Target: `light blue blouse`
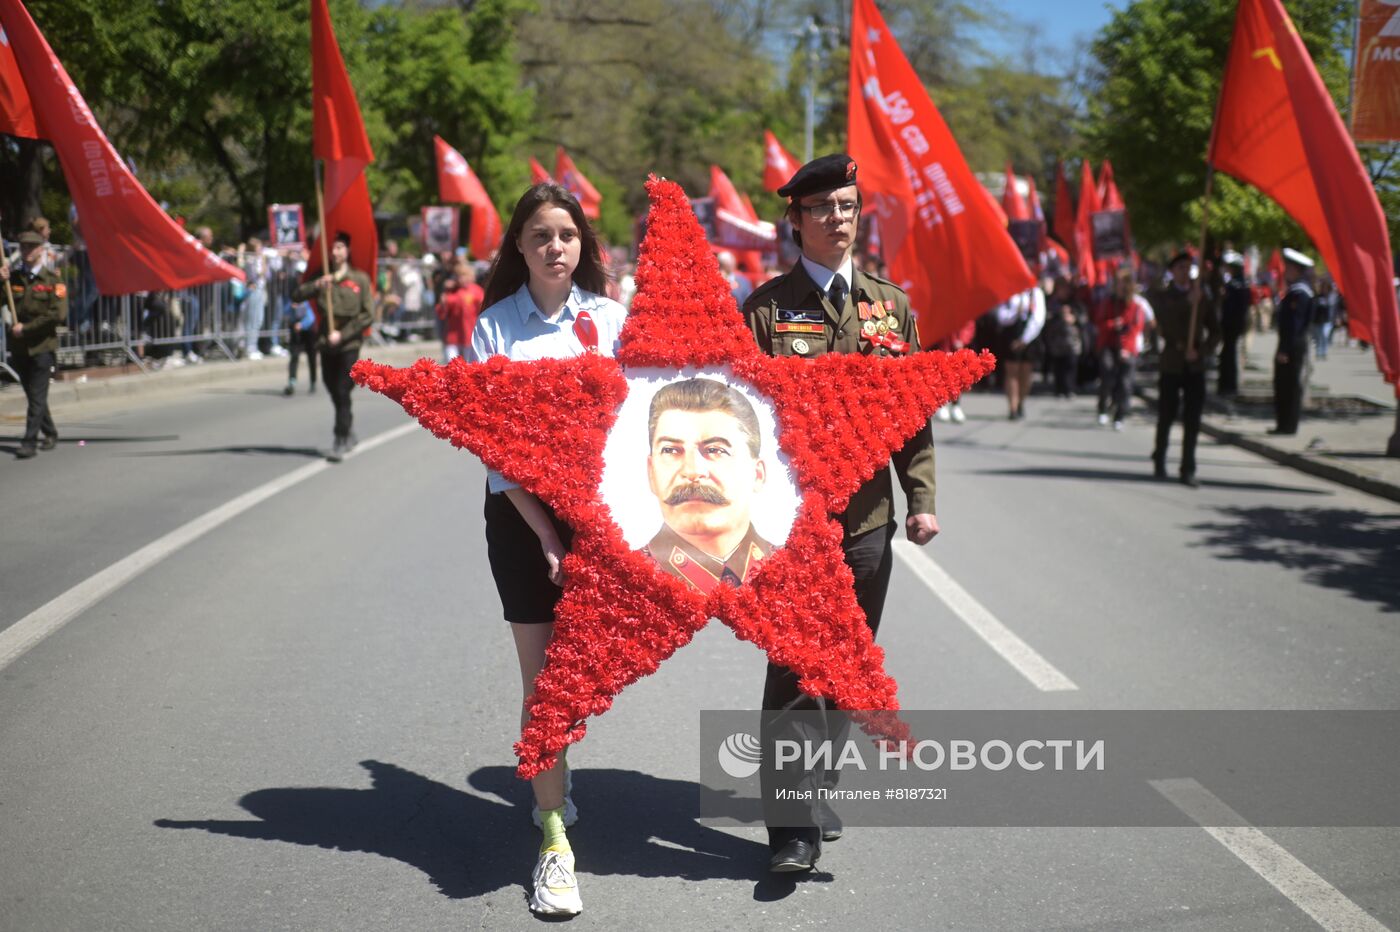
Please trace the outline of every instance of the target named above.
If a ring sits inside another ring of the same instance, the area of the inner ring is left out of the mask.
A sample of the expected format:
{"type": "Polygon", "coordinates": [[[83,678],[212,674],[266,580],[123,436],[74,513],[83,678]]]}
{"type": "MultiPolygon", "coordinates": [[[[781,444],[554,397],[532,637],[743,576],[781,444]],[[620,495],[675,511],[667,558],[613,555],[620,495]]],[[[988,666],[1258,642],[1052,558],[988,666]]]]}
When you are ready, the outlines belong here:
{"type": "MultiPolygon", "coordinates": [[[[553,320],[547,319],[535,303],[525,284],[516,293],[483,310],[473,330],[468,357],[470,361],[480,362],[498,354],[516,362],[553,358],[573,358],[584,354],[585,348],[572,329],[580,312],[587,310],[598,332],[598,350],[603,356],[615,356],[627,312],[623,305],[604,296],[585,291],[574,285],[559,315],[553,320]]],[[[488,469],[489,492],[498,493],[519,487],[494,471],[488,469]]]]}

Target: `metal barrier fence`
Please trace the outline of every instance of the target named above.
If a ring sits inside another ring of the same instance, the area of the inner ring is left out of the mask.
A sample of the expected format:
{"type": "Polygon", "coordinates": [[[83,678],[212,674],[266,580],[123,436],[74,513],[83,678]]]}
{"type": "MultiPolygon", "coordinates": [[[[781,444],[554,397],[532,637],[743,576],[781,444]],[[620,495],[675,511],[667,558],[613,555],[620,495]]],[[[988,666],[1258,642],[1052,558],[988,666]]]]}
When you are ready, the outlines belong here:
{"type": "MultiPolygon", "coordinates": [[[[86,251],[54,246],[50,259],[63,276],[68,289],[69,309],[66,326],[61,327],[57,364],[60,369],[134,363],[143,370],[198,361],[206,357],[233,359],[268,353],[283,356],[294,321],[302,317],[305,305],[292,299],[303,268],[293,256],[268,253],[260,264],[245,254],[241,265],[249,274],[248,283],[232,281],[207,284],[180,290],[109,296],[98,292],[86,251]]],[[[369,342],[379,345],[436,338],[438,323],[434,308],[432,265],[416,258],[380,259],[375,319],[369,342]]],[[[14,375],[6,365],[8,331],[0,327],[0,367],[14,375]]],[[[224,254],[225,259],[238,263],[237,255],[224,254]]]]}

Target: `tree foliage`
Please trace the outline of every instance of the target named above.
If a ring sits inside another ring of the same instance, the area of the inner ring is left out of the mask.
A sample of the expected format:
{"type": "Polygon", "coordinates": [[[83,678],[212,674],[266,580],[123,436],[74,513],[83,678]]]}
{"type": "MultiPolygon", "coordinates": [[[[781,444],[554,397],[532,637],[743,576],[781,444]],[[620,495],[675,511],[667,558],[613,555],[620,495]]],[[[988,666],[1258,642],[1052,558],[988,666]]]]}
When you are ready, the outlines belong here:
{"type": "MultiPolygon", "coordinates": [[[[1198,234],[1206,173],[1205,154],[1234,24],[1236,0],[1133,0],[1100,32],[1093,45],[1094,67],[1089,75],[1083,131],[1086,153],[1095,160],[1112,159],[1118,184],[1131,211],[1134,234],[1145,245],[1193,241],[1198,234]]],[[[1216,238],[1267,245],[1301,241],[1302,234],[1282,210],[1256,190],[1217,173],[1215,194],[1210,209],[1210,231],[1216,238]]],[[[1335,101],[1346,102],[1348,77],[1345,52],[1351,40],[1351,3],[1346,0],[1286,0],[1285,5],[1335,101]]]]}
{"type": "MultiPolygon", "coordinates": [[[[234,4],[198,0],[30,0],[31,13],[120,151],[134,161],[144,184],[175,213],[214,224],[223,237],[248,235],[266,224],[265,206],[276,201],[314,203],[311,146],[309,18],[307,0],[241,0],[234,4]]],[[[512,37],[520,0],[477,0],[470,9],[382,7],[372,13],[353,0],[330,0],[331,15],[378,160],[368,176],[380,209],[412,212],[435,195],[431,139],[436,131],[463,151],[487,181],[510,178],[515,166],[509,164],[530,111],[530,96],[519,89],[512,37]]]]}

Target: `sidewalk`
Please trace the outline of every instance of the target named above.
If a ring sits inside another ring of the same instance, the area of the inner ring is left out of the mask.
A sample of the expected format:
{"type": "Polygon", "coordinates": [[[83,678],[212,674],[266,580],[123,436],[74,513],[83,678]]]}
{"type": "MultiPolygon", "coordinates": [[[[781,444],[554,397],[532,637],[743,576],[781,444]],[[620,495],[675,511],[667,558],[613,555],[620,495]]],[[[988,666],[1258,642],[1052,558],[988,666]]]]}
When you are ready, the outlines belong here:
{"type": "MultiPolygon", "coordinates": [[[[65,379],[50,383],[49,408],[57,415],[88,404],[119,402],[202,388],[215,384],[273,378],[285,381],[288,368],[287,358],[269,358],[260,360],[210,361],[195,365],[118,375],[95,372],[85,378],[82,373],[65,373],[65,379]]],[[[440,362],[441,346],[436,340],[363,347],[360,358],[405,367],[424,355],[440,362]]],[[[11,382],[0,386],[0,423],[23,425],[26,409],[26,399],[21,386],[11,382]]],[[[302,380],[306,378],[306,361],[302,360],[302,380]]]]}
{"type": "MultiPolygon", "coordinates": [[[[1396,501],[1400,501],[1400,458],[1386,458],[1387,442],[1396,428],[1396,403],[1392,393],[1377,371],[1371,352],[1334,343],[1326,360],[1314,360],[1303,417],[1296,436],[1271,436],[1267,432],[1274,424],[1272,401],[1272,334],[1253,339],[1241,378],[1241,395],[1231,401],[1215,397],[1216,373],[1209,375],[1207,403],[1202,432],[1223,442],[1246,449],[1290,467],[1396,501]]],[[[1155,407],[1157,399],[1156,373],[1141,374],[1138,395],[1155,407]]]]}

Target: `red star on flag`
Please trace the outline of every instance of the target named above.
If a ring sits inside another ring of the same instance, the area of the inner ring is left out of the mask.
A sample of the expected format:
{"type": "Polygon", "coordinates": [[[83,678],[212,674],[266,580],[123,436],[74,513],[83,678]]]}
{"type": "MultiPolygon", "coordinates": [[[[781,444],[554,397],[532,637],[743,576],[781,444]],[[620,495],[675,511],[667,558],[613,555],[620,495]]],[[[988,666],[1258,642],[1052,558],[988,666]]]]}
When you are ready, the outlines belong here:
{"type": "Polygon", "coordinates": [[[840,525],[830,517],[926,423],[935,410],[993,369],[991,354],[929,352],[898,358],[833,353],[814,358],[769,358],[760,352],[740,314],[680,185],[653,178],[647,183],[652,205],[636,275],[638,287],[616,359],[587,352],[577,358],[514,362],[498,357],[476,364],[457,359],[445,367],[426,359],[401,370],[362,360],[352,370],[356,382],[392,398],[436,435],[464,448],[550,506],[575,532],[573,549],[564,562],[565,584],[545,665],[536,681],[528,723],[516,748],[519,776],[527,779],[551,767],[564,747],[584,737],[586,718],[606,711],[622,688],[653,672],[714,616],[797,675],[803,692],[834,701],[873,735],[898,739],[908,734],[897,716],[896,688],[854,597],[852,573],[843,560],[840,525]],[[663,571],[650,556],[630,546],[600,491],[607,437],[628,394],[628,375],[654,374],[658,369],[677,376],[717,372],[772,402],[781,447],[802,499],[789,535],[742,585],[720,584],[705,595],[663,571]]]}

